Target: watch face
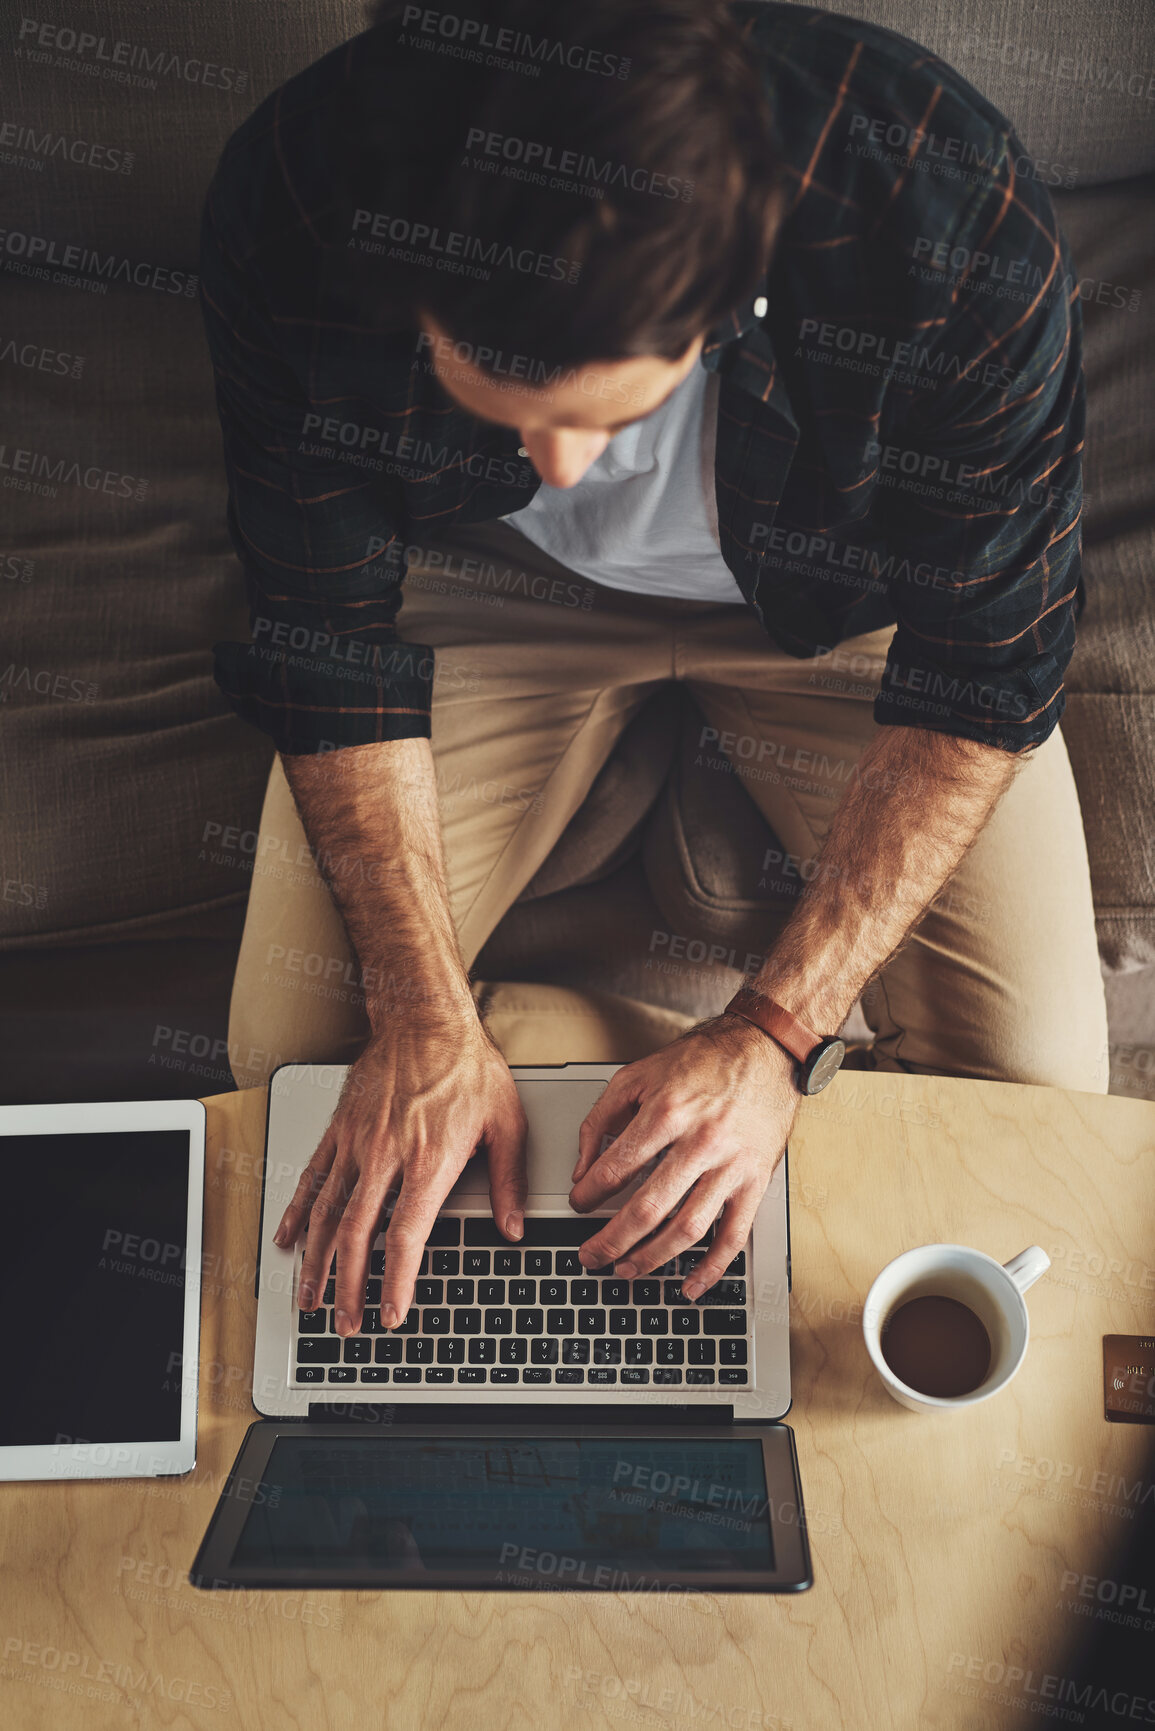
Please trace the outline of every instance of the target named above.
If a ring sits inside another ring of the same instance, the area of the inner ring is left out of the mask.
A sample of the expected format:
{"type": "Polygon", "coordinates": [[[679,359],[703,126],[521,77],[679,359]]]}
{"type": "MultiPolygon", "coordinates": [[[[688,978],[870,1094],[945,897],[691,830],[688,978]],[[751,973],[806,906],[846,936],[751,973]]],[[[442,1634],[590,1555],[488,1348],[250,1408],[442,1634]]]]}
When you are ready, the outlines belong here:
{"type": "Polygon", "coordinates": [[[808,1060],[805,1069],[804,1091],[810,1096],[823,1090],[838,1072],[845,1055],[845,1045],[841,1039],[831,1038],[822,1042],[808,1060]]]}

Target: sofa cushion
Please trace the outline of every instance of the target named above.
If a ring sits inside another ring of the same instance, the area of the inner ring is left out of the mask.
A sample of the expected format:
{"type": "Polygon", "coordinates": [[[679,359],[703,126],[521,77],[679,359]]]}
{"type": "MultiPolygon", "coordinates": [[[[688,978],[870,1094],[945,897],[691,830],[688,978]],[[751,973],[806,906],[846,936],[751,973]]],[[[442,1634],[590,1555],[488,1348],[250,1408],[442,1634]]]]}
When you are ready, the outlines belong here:
{"type": "Polygon", "coordinates": [[[10,889],[0,903],[0,950],[174,933],[188,912],[243,904],[271,744],[229,711],[212,678],[210,644],[248,630],[239,566],[225,533],[225,483],[211,376],[195,292],[201,204],[222,144],[269,90],[365,25],[361,4],[343,0],[271,14],[261,7],[152,5],[107,0],[93,24],[49,8],[51,22],[11,19],[4,121],[19,131],[18,163],[8,168],[1,262],[7,309],[0,340],[5,523],[0,562],[6,625],[0,669],[6,748],[0,759],[0,876],[10,889]]]}
{"type": "Polygon", "coordinates": [[[1009,120],[1048,186],[1094,185],[1155,170],[1155,130],[1151,123],[1155,97],[1155,48],[1152,43],[1149,0],[1114,0],[1108,7],[1081,0],[1023,0],[1011,6],[989,0],[842,0],[824,9],[879,24],[922,44],[953,66],[1009,120]]]}

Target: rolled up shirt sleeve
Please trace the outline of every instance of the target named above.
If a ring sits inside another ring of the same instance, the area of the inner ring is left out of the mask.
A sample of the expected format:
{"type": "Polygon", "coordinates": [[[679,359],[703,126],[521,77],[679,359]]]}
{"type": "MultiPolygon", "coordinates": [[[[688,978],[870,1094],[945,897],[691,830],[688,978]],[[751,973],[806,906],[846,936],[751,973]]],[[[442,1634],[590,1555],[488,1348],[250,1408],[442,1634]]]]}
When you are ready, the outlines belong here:
{"type": "Polygon", "coordinates": [[[228,487],[228,534],[241,562],[250,613],[252,643],[214,643],[214,677],[237,714],[272,737],[282,754],[305,755],[349,746],[429,735],[434,651],[425,645],[400,642],[395,628],[404,571],[388,479],[362,473],[307,440],[308,393],[283,353],[255,277],[239,263],[240,244],[230,244],[217,173],[205,204],[202,221],[200,299],[214,373],[228,487]]]}
{"type": "Polygon", "coordinates": [[[937,390],[914,393],[910,413],[880,432],[873,448],[879,492],[873,515],[888,548],[900,555],[905,568],[935,572],[934,581],[895,581],[890,591],[898,622],[874,711],[878,723],[940,730],[1017,753],[1044,742],[1064,712],[1063,678],[1074,647],[1076,618],[1081,608],[1081,458],[1084,436],[1081,308],[1065,242],[1042,184],[1016,175],[1013,135],[992,186],[973,204],[954,235],[930,255],[942,258],[946,292],[936,330],[928,332],[926,355],[939,381],[937,390]]]}

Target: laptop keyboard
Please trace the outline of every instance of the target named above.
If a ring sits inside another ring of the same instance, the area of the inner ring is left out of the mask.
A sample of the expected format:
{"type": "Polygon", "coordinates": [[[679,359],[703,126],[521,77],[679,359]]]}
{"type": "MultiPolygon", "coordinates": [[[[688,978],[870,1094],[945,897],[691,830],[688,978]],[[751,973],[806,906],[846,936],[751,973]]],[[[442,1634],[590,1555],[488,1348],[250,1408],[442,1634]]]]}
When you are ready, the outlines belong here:
{"type": "Polygon", "coordinates": [[[579,1245],[605,1225],[605,1218],[530,1216],[525,1216],[523,1240],[512,1247],[488,1216],[438,1217],[424,1253],[412,1307],[397,1330],[384,1331],[379,1314],[384,1257],[383,1239],[372,1251],[361,1333],[341,1340],[335,1329],[335,1280],[331,1274],[318,1309],[298,1313],[294,1380],[297,1385],[485,1385],[630,1387],[748,1385],[751,1319],[747,1302],[747,1252],[740,1252],[714,1287],[692,1303],[681,1295],[681,1281],[704,1256],[710,1237],[647,1276],[622,1280],[606,1270],[587,1271],[578,1260],[579,1245]]]}

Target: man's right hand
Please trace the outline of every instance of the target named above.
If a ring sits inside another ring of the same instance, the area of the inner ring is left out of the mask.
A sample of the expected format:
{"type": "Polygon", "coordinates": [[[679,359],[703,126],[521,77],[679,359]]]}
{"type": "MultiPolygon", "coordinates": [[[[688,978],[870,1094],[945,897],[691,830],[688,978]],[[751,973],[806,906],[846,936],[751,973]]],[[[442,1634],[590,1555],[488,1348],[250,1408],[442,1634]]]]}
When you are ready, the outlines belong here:
{"type": "Polygon", "coordinates": [[[526,1194],[525,1161],[526,1118],[509,1067],[475,1015],[414,1017],[411,1010],[377,1033],[352,1066],[334,1116],[302,1176],[274,1237],[279,1247],[290,1248],[308,1231],[298,1291],[300,1308],[313,1309],[321,1300],[335,1252],[337,1257],[336,1302],[338,1335],[357,1333],[361,1324],[370,1251],[390,1203],[381,1304],[382,1325],[390,1329],[403,1320],[411,1303],[427,1238],[436,1214],[474,1151],[482,1146],[488,1157],[492,1211],[499,1229],[514,1242],[521,1237],[526,1194]]]}

